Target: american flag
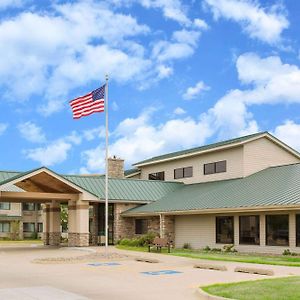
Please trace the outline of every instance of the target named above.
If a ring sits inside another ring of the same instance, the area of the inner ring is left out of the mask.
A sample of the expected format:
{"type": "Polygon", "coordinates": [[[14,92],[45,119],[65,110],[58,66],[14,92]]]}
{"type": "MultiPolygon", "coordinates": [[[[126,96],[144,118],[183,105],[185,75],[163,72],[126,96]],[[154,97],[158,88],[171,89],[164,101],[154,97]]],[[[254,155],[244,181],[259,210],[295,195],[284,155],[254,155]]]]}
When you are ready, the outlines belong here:
{"type": "Polygon", "coordinates": [[[73,119],[78,119],[84,116],[87,116],[93,113],[98,112],[104,112],[104,103],[105,89],[105,85],[103,85],[103,86],[91,92],[84,96],[79,97],[70,101],[70,103],[73,113],[73,119]]]}

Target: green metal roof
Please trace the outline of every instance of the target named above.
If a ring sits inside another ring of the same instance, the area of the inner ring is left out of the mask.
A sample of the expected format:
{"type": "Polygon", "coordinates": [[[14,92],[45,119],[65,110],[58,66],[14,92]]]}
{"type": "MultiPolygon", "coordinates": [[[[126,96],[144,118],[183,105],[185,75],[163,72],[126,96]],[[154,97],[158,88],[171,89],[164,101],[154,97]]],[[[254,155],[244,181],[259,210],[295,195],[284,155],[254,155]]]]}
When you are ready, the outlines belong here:
{"type": "Polygon", "coordinates": [[[147,214],[151,214],[161,212],[170,212],[194,210],[199,210],[229,208],[257,207],[262,206],[300,205],[300,164],[289,165],[269,168],[244,178],[197,184],[185,185],[173,192],[168,194],[164,197],[156,202],[141,206],[124,213],[124,215],[147,214]]]}
{"type": "MultiPolygon", "coordinates": [[[[109,178],[109,200],[136,201],[140,201],[145,202],[156,201],[161,198],[167,194],[176,190],[184,184],[175,182],[153,181],[145,180],[123,179],[119,179],[109,178]]],[[[104,199],[105,195],[104,193],[105,189],[105,177],[83,176],[78,176],[66,175],[65,178],[83,188],[96,195],[102,199],[104,199]]]]}
{"type": "Polygon", "coordinates": [[[175,158],[178,156],[180,156],[195,153],[216,148],[223,146],[239,143],[244,142],[250,139],[260,136],[264,134],[270,134],[267,132],[261,132],[257,133],[241,137],[228,140],[215,143],[206,145],[199,147],[189,149],[170,153],[158,156],[153,157],[149,159],[144,160],[134,164],[134,166],[136,166],[157,161],[166,159],[175,158]]]}
{"type": "Polygon", "coordinates": [[[140,171],[140,170],[136,168],[131,168],[133,169],[129,169],[124,171],[124,175],[127,176],[137,173],[141,172],[140,171]]]}
{"type": "MultiPolygon", "coordinates": [[[[177,189],[184,184],[175,182],[155,181],[127,179],[119,179],[109,178],[109,200],[126,201],[150,202],[160,199],[167,194],[177,189]]],[[[105,177],[102,175],[61,175],[54,173],[69,181],[81,188],[102,199],[105,199],[105,177]]],[[[6,184],[13,180],[20,178],[25,175],[43,168],[39,168],[32,171],[24,172],[10,172],[0,171],[0,185],[6,184]]],[[[13,188],[17,187],[11,186],[13,188]]]]}

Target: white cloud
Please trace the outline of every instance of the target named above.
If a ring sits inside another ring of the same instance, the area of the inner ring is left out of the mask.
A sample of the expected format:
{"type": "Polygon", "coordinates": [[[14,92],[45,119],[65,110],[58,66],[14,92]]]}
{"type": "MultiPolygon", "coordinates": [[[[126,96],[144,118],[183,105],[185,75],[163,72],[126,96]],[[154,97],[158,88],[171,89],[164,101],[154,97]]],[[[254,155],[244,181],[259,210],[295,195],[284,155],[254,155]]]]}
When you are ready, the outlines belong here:
{"type": "Polygon", "coordinates": [[[186,12],[186,8],[182,5],[181,1],[177,0],[142,0],[137,2],[147,8],[158,8],[162,10],[164,16],[169,19],[176,21],[184,25],[190,25],[191,22],[187,16],[186,12]]]}
{"type": "Polygon", "coordinates": [[[250,0],[204,0],[207,7],[209,7],[212,11],[215,19],[222,17],[239,23],[243,29],[250,37],[272,44],[280,42],[282,31],[289,27],[289,22],[286,16],[284,8],[278,5],[274,5],[269,8],[265,8],[261,7],[258,1],[250,0]]]}
{"type": "Polygon", "coordinates": [[[18,129],[22,137],[31,142],[36,143],[43,143],[46,141],[46,137],[41,127],[37,126],[37,125],[30,121],[26,122],[25,122],[18,125],[18,129]]]}
{"type": "MultiPolygon", "coordinates": [[[[89,135],[84,132],[81,134],[73,130],[70,134],[64,137],[57,139],[53,141],[45,141],[43,146],[30,149],[24,149],[22,152],[25,157],[32,160],[37,162],[44,166],[52,166],[63,162],[68,159],[68,156],[73,147],[81,144],[83,139],[88,140],[89,135]]],[[[32,141],[34,141],[34,135],[31,136],[32,141]]],[[[31,125],[27,127],[31,128],[31,125]]],[[[33,132],[36,130],[32,130],[33,132]]]]}
{"type": "Polygon", "coordinates": [[[195,86],[187,88],[186,92],[183,95],[183,99],[188,100],[194,99],[195,98],[200,94],[205,91],[211,90],[210,89],[210,87],[206,85],[203,81],[199,81],[195,86]]]}
{"type": "Polygon", "coordinates": [[[69,143],[63,140],[58,140],[51,143],[44,147],[40,147],[23,151],[23,152],[27,158],[31,159],[31,160],[39,162],[41,165],[46,166],[51,166],[64,162],[67,158],[68,154],[72,147],[71,143],[69,143]]]}
{"type": "Polygon", "coordinates": [[[158,77],[162,79],[162,78],[166,78],[172,75],[173,73],[173,68],[162,64],[160,66],[159,64],[157,68],[158,72],[158,77]]]}
{"type": "Polygon", "coordinates": [[[7,130],[8,126],[7,124],[1,123],[0,124],[0,136],[4,134],[5,131],[7,130]]]}
{"type": "MultiPolygon", "coordinates": [[[[128,118],[122,121],[113,133],[115,141],[110,144],[110,154],[124,158],[128,165],[138,161],[142,159],[177,149],[183,149],[204,143],[207,137],[211,135],[211,129],[205,125],[201,120],[197,121],[191,118],[179,119],[172,119],[162,124],[155,126],[152,122],[152,118],[153,110],[148,110],[140,115],[136,118],[128,118]]],[[[85,151],[81,154],[85,163],[84,169],[93,172],[98,172],[104,168],[104,148],[102,144],[96,148],[85,151]]]]}
{"type": "Polygon", "coordinates": [[[209,27],[207,23],[204,20],[197,18],[193,21],[195,27],[200,29],[205,30],[209,29],[209,27]]]}
{"type": "Polygon", "coordinates": [[[14,19],[7,19],[0,24],[0,54],[7,59],[0,61],[0,84],[6,88],[5,96],[15,100],[23,101],[34,95],[45,95],[46,103],[42,103],[40,110],[43,114],[48,115],[62,108],[70,91],[102,77],[108,72],[114,80],[121,82],[142,79],[150,75],[152,71],[152,64],[150,60],[144,57],[144,48],[130,38],[149,33],[149,27],[137,23],[136,19],[128,15],[112,12],[103,4],[91,1],[78,3],[57,5],[48,13],[44,12],[24,12],[16,15],[14,19]],[[47,40],[43,35],[47,31],[47,40]]]}
{"type": "Polygon", "coordinates": [[[271,103],[269,104],[282,103],[300,103],[300,69],[297,65],[284,64],[278,56],[270,56],[266,58],[262,58],[255,54],[251,53],[247,53],[240,56],[237,61],[238,76],[242,83],[247,84],[251,84],[255,87],[252,89],[243,91],[240,96],[243,101],[249,105],[254,104],[271,103]]]}
{"type": "MultiPolygon", "coordinates": [[[[22,1],[20,0],[1,0],[0,3],[0,10],[4,10],[8,8],[15,7],[20,7],[22,5],[22,1]]],[[[24,2],[26,1],[24,0],[23,0],[24,2]]],[[[24,6],[24,3],[23,4],[24,6]]]]}
{"type": "Polygon", "coordinates": [[[282,124],[277,126],[274,131],[274,134],[276,137],[297,150],[300,151],[300,124],[298,124],[291,120],[287,120],[282,124]]]}
{"type": "Polygon", "coordinates": [[[154,46],[152,52],[152,57],[160,62],[164,62],[169,61],[186,58],[194,54],[196,48],[200,37],[201,33],[200,31],[181,29],[183,30],[175,31],[172,35],[171,41],[162,40],[157,42],[154,46]]]}
{"type": "Polygon", "coordinates": [[[186,111],[180,107],[176,107],[178,108],[174,109],[173,113],[176,115],[181,115],[186,114],[186,111]]]}

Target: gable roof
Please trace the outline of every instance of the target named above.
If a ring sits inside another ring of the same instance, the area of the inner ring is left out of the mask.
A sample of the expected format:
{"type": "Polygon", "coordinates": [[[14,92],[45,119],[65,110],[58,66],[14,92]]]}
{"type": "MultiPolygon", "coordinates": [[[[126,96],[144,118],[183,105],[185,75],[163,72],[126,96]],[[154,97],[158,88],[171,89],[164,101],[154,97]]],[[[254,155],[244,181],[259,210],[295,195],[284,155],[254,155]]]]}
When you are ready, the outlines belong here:
{"type": "Polygon", "coordinates": [[[141,172],[140,170],[136,168],[132,168],[132,169],[125,170],[124,172],[124,176],[127,178],[129,178],[136,175],[140,174],[141,172]]]}
{"type": "Polygon", "coordinates": [[[191,212],[196,211],[207,212],[211,210],[229,209],[250,208],[278,206],[287,206],[300,205],[300,163],[290,165],[271,167],[269,168],[244,178],[194,184],[182,186],[174,192],[168,194],[158,201],[132,209],[123,213],[125,216],[142,215],[151,215],[161,213],[191,212]]]}
{"type": "Polygon", "coordinates": [[[244,136],[236,138],[215,143],[193,148],[185,150],[178,151],[162,155],[153,157],[149,159],[144,160],[134,164],[133,166],[138,167],[138,168],[142,166],[147,165],[178,159],[189,156],[192,156],[208,152],[215,151],[226,148],[229,148],[241,145],[251,141],[262,137],[266,137],[293,154],[299,158],[300,158],[300,153],[295,150],[279,140],[268,132],[260,132],[253,134],[244,136]]]}
{"type": "MultiPolygon", "coordinates": [[[[113,201],[134,202],[140,202],[145,203],[158,200],[167,194],[176,190],[183,184],[176,182],[154,181],[145,180],[121,179],[109,178],[109,200],[113,201]]],[[[10,188],[14,190],[13,182],[36,172],[45,170],[51,174],[55,174],[75,186],[103,200],[105,197],[105,177],[101,175],[60,175],[44,167],[26,172],[12,172],[0,171],[0,184],[1,190],[4,185],[6,192],[10,188]]]]}

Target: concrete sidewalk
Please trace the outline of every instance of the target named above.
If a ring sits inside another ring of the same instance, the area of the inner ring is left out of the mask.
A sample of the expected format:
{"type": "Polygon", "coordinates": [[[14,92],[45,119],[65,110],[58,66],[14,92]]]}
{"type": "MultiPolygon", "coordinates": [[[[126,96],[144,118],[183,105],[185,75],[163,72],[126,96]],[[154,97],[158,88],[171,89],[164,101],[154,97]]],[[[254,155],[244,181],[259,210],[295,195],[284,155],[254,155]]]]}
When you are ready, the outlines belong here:
{"type": "MultiPolygon", "coordinates": [[[[92,299],[125,300],[140,299],[151,300],[159,298],[177,300],[199,299],[196,290],[198,286],[216,283],[266,278],[265,276],[236,273],[232,270],[237,266],[244,266],[266,268],[274,270],[276,276],[300,275],[300,268],[225,262],[218,262],[208,261],[212,264],[227,265],[228,271],[217,271],[194,269],[193,265],[201,260],[151,253],[145,253],[119,250],[111,247],[110,252],[129,255],[129,257],[120,260],[108,261],[102,259],[98,261],[84,262],[69,264],[35,264],[31,261],[38,258],[53,257],[67,257],[83,255],[96,251],[102,253],[105,249],[99,247],[84,249],[71,249],[65,248],[53,249],[45,248],[0,249],[0,299],[2,291],[16,295],[28,288],[39,289],[38,297],[30,298],[30,292],[27,300],[35,299],[46,300],[55,291],[56,295],[65,294],[65,298],[55,298],[59,299],[92,299]],[[153,264],[134,261],[136,257],[141,256],[158,259],[160,263],[153,264]],[[106,264],[112,261],[116,264],[106,264]]],[[[24,299],[13,297],[9,300],[24,299]]]]}

